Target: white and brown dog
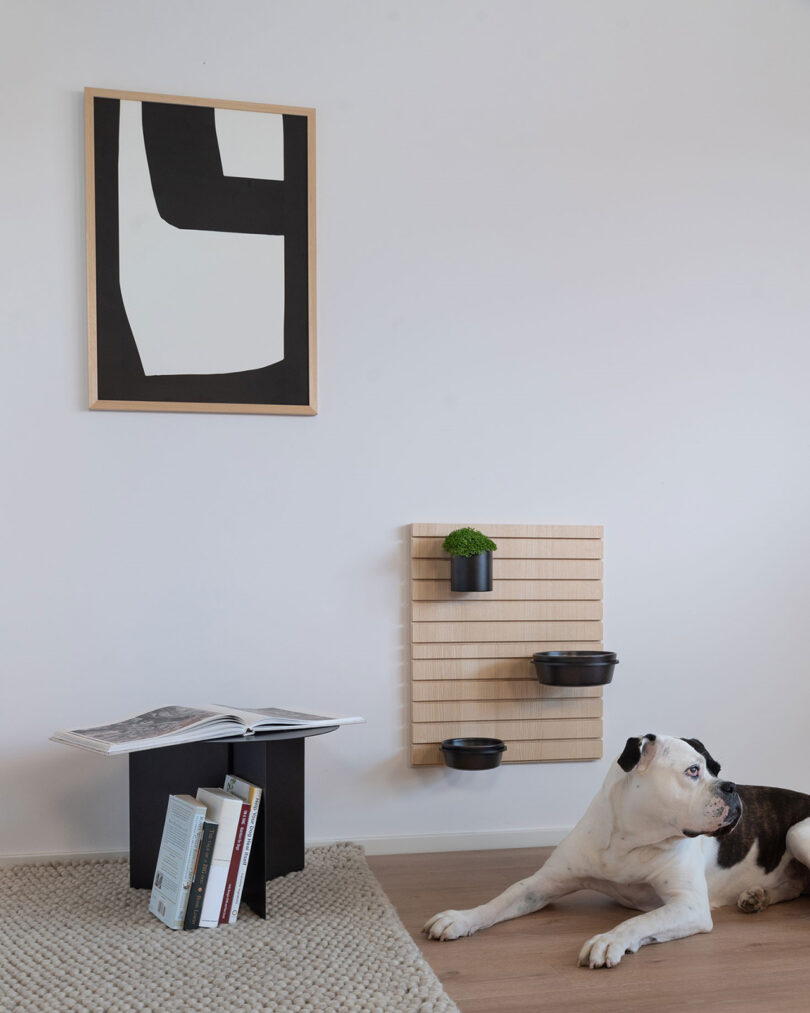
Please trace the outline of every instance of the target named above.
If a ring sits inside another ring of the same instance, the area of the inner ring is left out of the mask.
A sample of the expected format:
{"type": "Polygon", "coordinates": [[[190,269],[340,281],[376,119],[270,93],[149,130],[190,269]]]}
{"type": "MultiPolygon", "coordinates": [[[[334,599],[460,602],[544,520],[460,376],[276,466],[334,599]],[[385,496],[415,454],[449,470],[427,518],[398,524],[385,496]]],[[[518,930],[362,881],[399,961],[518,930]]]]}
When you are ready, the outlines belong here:
{"type": "Polygon", "coordinates": [[[533,876],[517,883],[486,904],[465,911],[447,910],[430,918],[423,931],[436,940],[452,940],[509,919],[541,909],[558,898],[581,889],[599,890],[626,906],[646,912],[623,921],[611,931],[591,937],[581,949],[578,963],[592,968],[616,966],[626,953],[633,953],[646,944],[666,941],[713,929],[710,908],[733,904],[750,913],[810,891],[810,795],[777,788],[738,786],[718,778],[720,767],[699,740],[650,734],[629,740],[582,819],[533,876]]]}

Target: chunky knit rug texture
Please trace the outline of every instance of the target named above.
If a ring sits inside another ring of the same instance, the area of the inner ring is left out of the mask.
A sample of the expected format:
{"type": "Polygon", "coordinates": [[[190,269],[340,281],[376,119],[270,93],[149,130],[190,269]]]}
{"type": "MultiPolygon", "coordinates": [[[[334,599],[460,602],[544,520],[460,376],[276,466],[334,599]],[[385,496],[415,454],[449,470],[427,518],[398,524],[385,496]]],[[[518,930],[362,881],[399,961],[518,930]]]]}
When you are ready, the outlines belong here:
{"type": "Polygon", "coordinates": [[[149,891],[129,889],[126,861],[106,861],[20,866],[0,871],[0,1011],[123,1013],[127,1011],[166,1011],[324,1013],[448,1013],[457,1010],[422,957],[366,863],[362,849],[351,843],[308,849],[305,869],[268,884],[268,921],[261,920],[243,904],[236,924],[192,931],[172,931],[148,913],[149,891]]]}

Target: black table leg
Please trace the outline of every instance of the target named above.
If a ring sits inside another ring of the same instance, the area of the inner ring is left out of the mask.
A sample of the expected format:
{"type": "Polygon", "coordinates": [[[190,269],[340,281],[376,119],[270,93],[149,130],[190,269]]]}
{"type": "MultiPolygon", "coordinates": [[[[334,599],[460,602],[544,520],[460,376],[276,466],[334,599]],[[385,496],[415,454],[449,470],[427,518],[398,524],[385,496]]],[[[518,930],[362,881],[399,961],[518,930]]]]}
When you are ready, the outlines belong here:
{"type": "Polygon", "coordinates": [[[260,917],[266,917],[265,882],[304,868],[305,857],[304,836],[304,738],[257,742],[233,743],[232,765],[233,773],[263,788],[263,803],[260,808],[243,891],[242,898],[260,917]]]}

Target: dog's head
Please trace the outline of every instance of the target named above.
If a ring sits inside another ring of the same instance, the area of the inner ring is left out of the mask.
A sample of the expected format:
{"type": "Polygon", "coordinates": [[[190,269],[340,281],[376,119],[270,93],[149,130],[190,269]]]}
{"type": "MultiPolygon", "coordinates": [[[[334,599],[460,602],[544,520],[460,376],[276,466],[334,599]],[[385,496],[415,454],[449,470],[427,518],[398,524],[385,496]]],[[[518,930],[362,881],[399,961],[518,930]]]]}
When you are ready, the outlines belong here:
{"type": "Polygon", "coordinates": [[[620,779],[626,790],[624,802],[635,820],[649,825],[659,821],[663,831],[688,837],[703,835],[720,836],[730,832],[738,822],[742,811],[742,804],[734,783],[719,779],[720,765],[700,741],[649,733],[643,736],[628,739],[623,751],[616,761],[624,776],[620,779]]]}

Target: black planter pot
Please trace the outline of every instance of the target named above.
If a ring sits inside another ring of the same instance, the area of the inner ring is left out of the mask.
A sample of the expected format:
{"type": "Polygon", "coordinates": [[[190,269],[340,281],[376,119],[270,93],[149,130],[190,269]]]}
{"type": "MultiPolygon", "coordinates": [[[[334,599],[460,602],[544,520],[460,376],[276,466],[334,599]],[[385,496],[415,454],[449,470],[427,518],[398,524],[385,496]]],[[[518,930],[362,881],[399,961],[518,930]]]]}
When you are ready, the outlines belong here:
{"type": "Polygon", "coordinates": [[[532,658],[539,682],[547,685],[564,686],[590,686],[603,685],[611,683],[615,666],[618,662],[615,652],[599,651],[550,651],[535,653],[532,658]]]}
{"type": "Polygon", "coordinates": [[[487,591],[492,591],[492,551],[487,551],[469,557],[461,556],[452,556],[451,561],[451,590],[464,592],[487,591]]]}

